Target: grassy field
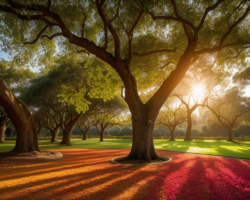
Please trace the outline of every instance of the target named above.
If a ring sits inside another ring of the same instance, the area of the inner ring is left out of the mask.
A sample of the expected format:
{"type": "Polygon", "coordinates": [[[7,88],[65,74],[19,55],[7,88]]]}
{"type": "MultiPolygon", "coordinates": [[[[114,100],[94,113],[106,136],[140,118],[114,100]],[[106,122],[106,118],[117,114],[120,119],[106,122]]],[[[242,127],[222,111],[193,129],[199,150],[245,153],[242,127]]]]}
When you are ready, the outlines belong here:
{"type": "MultiPolygon", "coordinates": [[[[154,141],[156,149],[161,150],[166,150],[182,152],[217,155],[233,157],[250,159],[250,142],[232,143],[232,142],[213,140],[203,140],[183,141],[183,139],[178,139],[175,141],[171,141],[163,139],[155,139],[154,141]]],[[[48,140],[39,140],[39,144],[41,149],[62,149],[79,148],[92,149],[90,148],[97,149],[101,148],[114,149],[130,149],[132,145],[132,140],[128,139],[129,140],[123,139],[105,139],[105,141],[101,142],[96,138],[92,139],[89,139],[85,141],[78,139],[72,139],[72,146],[60,145],[59,146],[59,142],[52,143],[48,140]]],[[[15,144],[15,141],[8,141],[0,144],[0,152],[8,151],[12,150],[15,144]]]]}

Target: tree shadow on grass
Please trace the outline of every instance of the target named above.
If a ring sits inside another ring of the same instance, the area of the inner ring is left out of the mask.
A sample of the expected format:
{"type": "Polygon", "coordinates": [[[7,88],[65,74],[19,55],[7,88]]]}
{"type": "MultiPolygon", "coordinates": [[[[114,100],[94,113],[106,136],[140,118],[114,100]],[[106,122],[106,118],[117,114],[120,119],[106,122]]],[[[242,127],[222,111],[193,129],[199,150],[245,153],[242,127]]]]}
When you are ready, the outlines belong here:
{"type": "MultiPolygon", "coordinates": [[[[250,162],[247,162],[239,160],[224,158],[218,158],[207,156],[189,155],[190,158],[186,160],[175,164],[175,168],[178,167],[178,171],[162,170],[155,175],[155,179],[151,180],[148,184],[152,186],[145,195],[144,198],[147,197],[159,199],[161,198],[172,199],[246,199],[250,199],[250,190],[247,192],[244,190],[250,187],[250,162]],[[227,177],[231,172],[231,178],[227,177]],[[187,166],[188,162],[192,166],[187,166]],[[156,197],[161,194],[161,196],[157,198],[156,197]]],[[[133,200],[139,199],[140,195],[133,196],[133,200]]],[[[185,157],[184,153],[181,157],[185,157]]]]}
{"type": "MultiPolygon", "coordinates": [[[[203,156],[174,152],[161,151],[157,150],[157,154],[168,156],[173,158],[172,162],[156,165],[131,165],[113,164],[108,161],[114,157],[119,157],[129,152],[129,150],[94,150],[91,154],[91,150],[64,150],[65,160],[58,161],[54,167],[60,167],[53,169],[53,163],[47,166],[41,165],[39,169],[45,168],[44,172],[34,172],[37,168],[36,164],[33,168],[29,168],[31,174],[22,176],[14,175],[10,181],[11,185],[7,188],[0,184],[0,199],[6,199],[10,200],[19,199],[63,199],[113,199],[126,198],[135,200],[140,199],[144,199],[179,198],[207,199],[218,197],[224,198],[225,191],[230,195],[228,199],[232,198],[237,199],[238,197],[234,192],[238,192],[246,187],[250,186],[250,162],[246,161],[208,156],[203,156]],[[231,181],[245,180],[244,185],[242,182],[239,190],[236,185],[230,187],[231,181]],[[87,151],[87,157],[82,157],[87,151]],[[224,193],[219,195],[220,189],[224,193]],[[22,184],[21,178],[25,179],[22,184]],[[26,180],[33,178],[30,182],[26,180]],[[228,189],[223,189],[223,187],[228,187],[228,189]]],[[[247,199],[248,192],[243,192],[241,197],[247,199]]],[[[26,167],[23,163],[21,167],[26,167]]],[[[10,168],[9,173],[13,173],[10,168]]]]}

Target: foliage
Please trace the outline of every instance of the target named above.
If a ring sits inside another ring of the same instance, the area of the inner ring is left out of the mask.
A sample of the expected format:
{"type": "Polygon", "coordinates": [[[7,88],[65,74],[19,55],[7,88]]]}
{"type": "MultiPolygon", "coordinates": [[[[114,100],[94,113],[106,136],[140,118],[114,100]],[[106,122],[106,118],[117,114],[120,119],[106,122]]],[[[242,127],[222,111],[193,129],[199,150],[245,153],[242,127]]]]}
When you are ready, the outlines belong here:
{"type": "Polygon", "coordinates": [[[243,96],[243,92],[238,89],[240,88],[234,87],[226,90],[222,89],[221,91],[217,91],[216,95],[213,96],[210,100],[208,105],[207,106],[212,112],[216,117],[219,122],[228,130],[231,130],[238,127],[240,120],[240,118],[246,116],[250,111],[250,98],[248,97],[243,96]]]}
{"type": "Polygon", "coordinates": [[[172,131],[172,128],[174,132],[174,130],[176,126],[184,123],[185,121],[186,123],[187,117],[186,110],[184,106],[176,97],[172,97],[167,100],[163,106],[158,116],[157,120],[157,124],[165,125],[167,127],[172,131]]]}
{"type": "MultiPolygon", "coordinates": [[[[225,66],[246,66],[246,60],[249,50],[248,20],[244,20],[248,12],[248,2],[239,5],[237,0],[231,1],[229,6],[227,2],[220,1],[216,3],[212,1],[177,1],[179,2],[161,0],[156,2],[150,1],[109,1],[95,2],[91,0],[85,1],[80,0],[59,2],[53,1],[49,7],[47,1],[35,0],[24,1],[19,0],[10,5],[8,1],[4,1],[1,5],[1,14],[2,34],[0,38],[4,51],[11,52],[15,63],[26,64],[33,58],[40,66],[47,65],[54,60],[53,55],[64,56],[69,53],[71,55],[80,52],[93,54],[105,62],[110,64],[110,56],[123,61],[130,69],[138,83],[140,94],[152,87],[159,88],[162,83],[176,67],[188,44],[188,33],[192,32],[193,38],[197,43],[195,60],[204,60],[205,55],[216,62],[217,69],[225,68],[225,66]],[[40,8],[50,9],[44,16],[36,20],[36,16],[45,11],[40,8]],[[56,13],[59,17],[55,20],[50,13],[56,13]],[[164,16],[165,18],[155,19],[156,16],[164,16]],[[154,51],[146,56],[141,56],[154,51]],[[81,39],[76,41],[76,37],[81,39]]],[[[98,66],[91,66],[100,76],[103,68],[98,66]]],[[[78,54],[81,60],[88,60],[87,54],[78,54]]],[[[76,103],[80,102],[65,97],[67,102],[76,103]]],[[[81,105],[78,110],[85,110],[87,102],[83,101],[85,106],[81,105]]],[[[203,64],[204,68],[209,66],[208,58],[203,64]]],[[[106,99],[109,95],[104,92],[102,98],[106,99]]],[[[74,94],[77,100],[82,96],[74,94]]],[[[91,92],[96,98],[96,91],[91,92]]],[[[100,89],[102,85],[100,80],[99,85],[100,89]]],[[[83,94],[86,90],[80,90],[83,94]]],[[[94,76],[98,81],[99,77],[94,76]]]]}
{"type": "Polygon", "coordinates": [[[206,121],[206,125],[209,132],[212,133],[212,136],[215,137],[221,136],[223,130],[223,126],[221,124],[214,115],[210,115],[212,116],[207,117],[206,121]]]}

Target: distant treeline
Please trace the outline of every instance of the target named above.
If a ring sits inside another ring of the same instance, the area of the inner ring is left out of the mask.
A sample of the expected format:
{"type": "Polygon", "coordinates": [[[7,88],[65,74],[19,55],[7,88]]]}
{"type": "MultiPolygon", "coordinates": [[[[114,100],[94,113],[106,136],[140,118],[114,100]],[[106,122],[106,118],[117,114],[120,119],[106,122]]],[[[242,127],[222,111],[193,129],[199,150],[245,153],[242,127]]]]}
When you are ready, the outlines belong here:
{"type": "MultiPolygon", "coordinates": [[[[226,129],[223,129],[219,132],[215,132],[211,133],[206,127],[206,125],[203,125],[200,130],[196,129],[197,128],[192,129],[191,135],[193,136],[204,137],[227,137],[228,133],[226,129]]],[[[122,126],[120,127],[113,127],[109,128],[104,131],[104,135],[106,136],[110,135],[111,136],[128,136],[132,135],[133,132],[131,128],[126,126],[122,126]]],[[[233,131],[233,137],[250,137],[250,126],[240,126],[238,129],[233,131]]],[[[170,133],[169,129],[163,126],[159,126],[154,129],[154,136],[157,137],[169,137],[170,133]]],[[[186,128],[185,126],[177,128],[176,127],[175,133],[175,137],[180,137],[185,136],[186,128]]],[[[16,131],[14,127],[10,126],[6,129],[5,135],[6,133],[6,137],[12,137],[16,136],[16,131]]],[[[91,127],[87,132],[87,136],[91,135],[94,136],[98,136],[99,132],[96,127],[91,127]]],[[[46,137],[51,136],[51,135],[50,131],[46,129],[42,129],[39,134],[39,137],[46,137]]],[[[72,135],[83,135],[82,131],[78,128],[80,127],[75,126],[72,132],[72,135]]],[[[62,131],[61,129],[58,136],[62,136],[62,131]]]]}

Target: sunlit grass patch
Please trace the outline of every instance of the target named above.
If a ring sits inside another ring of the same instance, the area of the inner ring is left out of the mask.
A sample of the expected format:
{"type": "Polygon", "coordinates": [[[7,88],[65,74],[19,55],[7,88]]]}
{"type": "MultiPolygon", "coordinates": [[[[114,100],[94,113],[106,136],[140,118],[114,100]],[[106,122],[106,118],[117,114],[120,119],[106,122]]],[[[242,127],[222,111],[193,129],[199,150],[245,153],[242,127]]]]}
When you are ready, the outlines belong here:
{"type": "MultiPolygon", "coordinates": [[[[176,139],[176,141],[170,141],[167,139],[155,139],[154,144],[156,149],[174,151],[194,153],[207,154],[226,156],[229,156],[233,157],[250,159],[250,142],[242,142],[238,143],[228,142],[224,140],[203,140],[183,141],[183,139],[176,139]]],[[[79,139],[73,138],[75,139],[71,139],[72,146],[60,145],[60,139],[58,142],[52,143],[48,140],[39,140],[39,144],[41,149],[70,149],[74,148],[87,149],[100,149],[104,148],[113,149],[131,149],[132,145],[132,139],[106,139],[102,142],[100,142],[99,138],[93,138],[85,140],[79,139]]],[[[0,152],[7,151],[11,151],[14,147],[16,141],[7,141],[0,144],[0,152]]]]}

